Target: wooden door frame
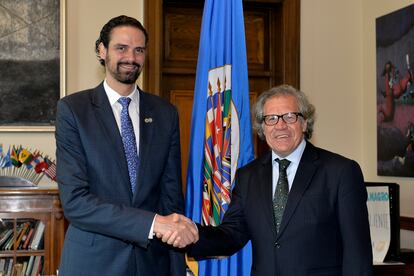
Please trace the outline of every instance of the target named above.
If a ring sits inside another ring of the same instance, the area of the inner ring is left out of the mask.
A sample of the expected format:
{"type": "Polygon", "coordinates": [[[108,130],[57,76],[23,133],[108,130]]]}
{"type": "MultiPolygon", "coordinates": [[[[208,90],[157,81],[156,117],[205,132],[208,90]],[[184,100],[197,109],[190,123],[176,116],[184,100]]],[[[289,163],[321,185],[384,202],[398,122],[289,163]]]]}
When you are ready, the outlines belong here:
{"type": "Polygon", "coordinates": [[[144,25],[148,33],[149,41],[147,53],[146,63],[144,68],[143,83],[143,88],[144,90],[157,95],[160,95],[161,91],[160,87],[161,79],[161,59],[163,46],[162,27],[163,26],[162,7],[163,7],[162,0],[144,0],[144,25]]]}

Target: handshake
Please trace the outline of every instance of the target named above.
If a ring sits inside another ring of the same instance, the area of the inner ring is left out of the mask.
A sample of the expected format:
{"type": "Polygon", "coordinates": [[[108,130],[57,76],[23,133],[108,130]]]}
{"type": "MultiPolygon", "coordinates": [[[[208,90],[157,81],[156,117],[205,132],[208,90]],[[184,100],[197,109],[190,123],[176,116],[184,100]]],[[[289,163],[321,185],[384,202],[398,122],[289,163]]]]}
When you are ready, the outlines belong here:
{"type": "Polygon", "coordinates": [[[157,238],[161,239],[164,242],[175,247],[183,248],[192,243],[196,243],[199,239],[198,230],[196,226],[193,221],[182,215],[176,213],[166,216],[158,215],[155,217],[154,228],[154,232],[157,238]]]}

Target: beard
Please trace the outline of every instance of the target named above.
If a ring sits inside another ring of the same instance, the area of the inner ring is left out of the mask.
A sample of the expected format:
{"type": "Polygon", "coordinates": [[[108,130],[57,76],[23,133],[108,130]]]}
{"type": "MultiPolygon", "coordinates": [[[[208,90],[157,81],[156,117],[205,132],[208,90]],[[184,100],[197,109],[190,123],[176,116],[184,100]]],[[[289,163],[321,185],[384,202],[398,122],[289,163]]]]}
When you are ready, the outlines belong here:
{"type": "Polygon", "coordinates": [[[134,84],[138,78],[142,70],[142,65],[133,61],[118,61],[115,65],[112,61],[111,57],[107,54],[106,56],[105,63],[106,69],[114,79],[124,84],[134,84]],[[127,69],[125,68],[121,68],[122,65],[126,65],[135,66],[135,68],[131,68],[127,69]]]}
{"type": "Polygon", "coordinates": [[[114,71],[110,71],[113,77],[118,81],[125,84],[134,84],[138,78],[141,72],[141,65],[137,63],[133,62],[118,62],[115,70],[114,71]],[[128,70],[126,71],[120,68],[123,65],[132,65],[136,66],[136,68],[132,70],[128,70]]]}

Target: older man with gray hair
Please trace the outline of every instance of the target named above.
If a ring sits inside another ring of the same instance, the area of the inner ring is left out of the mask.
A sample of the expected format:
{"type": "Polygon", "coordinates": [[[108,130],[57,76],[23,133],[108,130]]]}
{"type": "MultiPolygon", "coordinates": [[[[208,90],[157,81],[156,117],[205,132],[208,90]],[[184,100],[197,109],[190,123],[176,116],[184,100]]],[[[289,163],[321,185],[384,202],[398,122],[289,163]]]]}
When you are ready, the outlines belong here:
{"type": "Polygon", "coordinates": [[[252,242],[253,260],[251,275],[269,276],[314,275],[372,275],[372,253],[366,201],[367,195],[361,170],[356,162],[339,155],[314,146],[307,140],[312,136],[315,110],[308,100],[304,93],[288,85],[281,85],[265,92],[260,95],[254,108],[255,128],[261,138],[265,139],[271,150],[244,167],[238,170],[231,203],[221,225],[216,227],[198,225],[200,240],[189,247],[189,254],[196,258],[216,256],[231,255],[241,249],[249,240],[252,242]]]}

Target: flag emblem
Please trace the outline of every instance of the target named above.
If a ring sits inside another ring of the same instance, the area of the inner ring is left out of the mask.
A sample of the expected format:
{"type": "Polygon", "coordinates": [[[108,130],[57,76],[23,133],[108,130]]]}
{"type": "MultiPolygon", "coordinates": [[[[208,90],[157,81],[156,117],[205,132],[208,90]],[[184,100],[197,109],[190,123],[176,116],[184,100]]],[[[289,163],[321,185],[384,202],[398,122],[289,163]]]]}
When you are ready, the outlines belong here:
{"type": "Polygon", "coordinates": [[[204,159],[203,186],[202,215],[204,225],[211,225],[215,226],[219,225],[230,203],[230,198],[235,172],[237,168],[237,162],[239,149],[238,138],[239,126],[237,112],[232,100],[231,79],[231,65],[226,65],[209,71],[207,98],[207,112],[205,126],[204,159]]]}

